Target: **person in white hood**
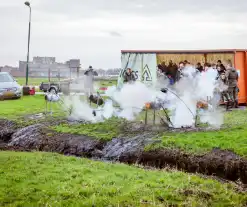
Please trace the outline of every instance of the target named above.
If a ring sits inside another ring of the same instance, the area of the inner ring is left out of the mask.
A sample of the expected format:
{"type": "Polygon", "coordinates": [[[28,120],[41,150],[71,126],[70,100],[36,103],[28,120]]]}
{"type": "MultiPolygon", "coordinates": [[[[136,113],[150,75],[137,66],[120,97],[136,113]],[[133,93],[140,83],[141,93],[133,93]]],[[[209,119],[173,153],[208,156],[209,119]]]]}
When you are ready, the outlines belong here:
{"type": "Polygon", "coordinates": [[[88,66],[90,67],[85,71],[84,76],[85,74],[84,81],[84,85],[85,91],[87,95],[88,96],[92,95],[94,89],[93,85],[94,87],[94,81],[93,83],[94,77],[95,76],[99,75],[94,71],[92,66],[88,66]]]}

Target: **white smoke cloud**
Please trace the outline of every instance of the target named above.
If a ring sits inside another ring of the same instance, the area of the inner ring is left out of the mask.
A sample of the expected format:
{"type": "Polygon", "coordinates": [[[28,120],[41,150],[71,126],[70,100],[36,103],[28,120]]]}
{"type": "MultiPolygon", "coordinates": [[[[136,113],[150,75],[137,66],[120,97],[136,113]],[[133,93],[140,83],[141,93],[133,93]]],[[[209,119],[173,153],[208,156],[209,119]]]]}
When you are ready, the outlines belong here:
{"type": "Polygon", "coordinates": [[[146,103],[155,102],[158,100],[165,103],[164,107],[170,110],[172,115],[171,119],[175,127],[192,126],[195,124],[195,119],[197,112],[197,101],[203,101],[212,100],[212,103],[207,110],[201,110],[200,113],[201,118],[200,119],[201,122],[206,122],[214,126],[220,126],[223,122],[223,112],[216,107],[220,97],[215,95],[215,89],[220,86],[215,79],[217,75],[217,71],[211,68],[202,73],[197,73],[194,67],[188,67],[183,70],[184,77],[174,86],[169,87],[168,93],[161,93],[160,88],[167,86],[168,80],[161,80],[153,87],[148,86],[138,81],[132,84],[125,84],[120,90],[115,86],[109,87],[106,93],[108,97],[103,107],[99,107],[95,110],[97,115],[94,118],[93,113],[94,109],[85,101],[81,100],[79,97],[69,98],[64,102],[73,107],[73,111],[71,115],[74,119],[81,119],[94,122],[110,118],[113,116],[124,118],[128,120],[135,120],[136,116],[141,113],[146,103]],[[115,103],[119,108],[114,107],[115,103]]]}
{"type": "Polygon", "coordinates": [[[92,122],[96,122],[97,121],[96,118],[91,114],[93,114],[93,110],[88,103],[89,102],[84,101],[80,99],[80,96],[74,95],[75,96],[70,96],[65,98],[64,101],[64,106],[67,108],[72,108],[70,116],[71,119],[76,120],[83,120],[92,122]]]}
{"type": "Polygon", "coordinates": [[[175,108],[173,111],[173,115],[172,119],[174,126],[178,127],[185,126],[191,126],[195,124],[195,120],[197,112],[197,108],[196,106],[198,101],[202,101],[205,102],[212,99],[212,102],[209,106],[208,110],[201,110],[201,117],[200,122],[208,123],[214,126],[220,126],[223,122],[223,113],[216,108],[217,104],[212,104],[219,102],[219,96],[214,92],[217,87],[217,83],[216,79],[217,75],[217,71],[211,68],[205,72],[201,73],[196,73],[196,71],[193,67],[189,67],[184,69],[184,75],[187,77],[182,78],[176,85],[175,90],[181,100],[178,99],[173,101],[174,106],[170,108],[175,108]],[[217,116],[213,115],[217,112],[217,116]]]}

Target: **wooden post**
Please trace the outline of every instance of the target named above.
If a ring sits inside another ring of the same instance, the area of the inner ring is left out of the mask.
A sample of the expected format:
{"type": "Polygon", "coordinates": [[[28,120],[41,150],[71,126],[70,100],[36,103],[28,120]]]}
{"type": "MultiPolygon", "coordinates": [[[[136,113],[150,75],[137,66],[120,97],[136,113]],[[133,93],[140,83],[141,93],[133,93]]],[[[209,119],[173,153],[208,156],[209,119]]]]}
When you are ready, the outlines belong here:
{"type": "Polygon", "coordinates": [[[148,109],[146,107],[145,116],[145,125],[147,125],[147,113],[148,109]]]}
{"type": "Polygon", "coordinates": [[[195,123],[195,127],[199,126],[198,125],[198,116],[199,118],[198,113],[199,109],[196,109],[195,123]]]}
{"type": "Polygon", "coordinates": [[[156,111],[154,107],[153,114],[153,125],[155,125],[156,117],[156,111]]]}

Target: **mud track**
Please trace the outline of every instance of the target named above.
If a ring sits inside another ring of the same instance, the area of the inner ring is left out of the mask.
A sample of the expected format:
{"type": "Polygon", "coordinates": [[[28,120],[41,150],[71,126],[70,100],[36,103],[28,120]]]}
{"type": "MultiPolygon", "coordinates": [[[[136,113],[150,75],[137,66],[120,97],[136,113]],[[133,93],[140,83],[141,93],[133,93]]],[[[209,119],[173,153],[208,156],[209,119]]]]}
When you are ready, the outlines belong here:
{"type": "Polygon", "coordinates": [[[15,124],[12,122],[0,120],[0,150],[31,151],[38,151],[55,152],[67,155],[71,155],[90,158],[94,158],[103,160],[118,161],[130,164],[139,164],[157,168],[174,167],[180,170],[192,173],[200,173],[206,175],[211,175],[232,181],[240,181],[245,184],[247,184],[247,160],[229,151],[217,149],[215,149],[208,153],[203,155],[195,155],[186,153],[176,149],[167,149],[145,152],[144,149],[146,145],[154,142],[152,133],[143,133],[130,138],[116,138],[109,142],[97,140],[91,137],[81,135],[61,134],[55,132],[47,128],[40,124],[33,125],[20,129],[16,129],[15,124]]]}

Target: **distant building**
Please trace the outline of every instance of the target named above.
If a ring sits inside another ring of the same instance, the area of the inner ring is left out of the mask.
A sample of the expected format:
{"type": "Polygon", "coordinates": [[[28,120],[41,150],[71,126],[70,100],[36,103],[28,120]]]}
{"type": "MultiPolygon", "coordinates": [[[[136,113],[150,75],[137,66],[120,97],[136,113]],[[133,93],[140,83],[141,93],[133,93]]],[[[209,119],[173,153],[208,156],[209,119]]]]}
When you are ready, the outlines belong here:
{"type": "Polygon", "coordinates": [[[56,58],[54,57],[42,57],[36,56],[38,57],[33,57],[33,63],[36,64],[54,64],[56,62],[56,58]]]}
{"type": "MultiPolygon", "coordinates": [[[[29,62],[29,76],[34,77],[49,77],[50,74],[50,77],[67,77],[74,76],[77,72],[77,71],[80,67],[80,60],[78,59],[72,59],[64,63],[60,63],[56,62],[56,58],[54,57],[33,57],[33,61],[29,62]]],[[[26,61],[19,61],[19,71],[24,72],[26,71],[26,61]]]]}
{"type": "Polygon", "coordinates": [[[15,73],[19,71],[17,67],[7,66],[8,65],[1,67],[0,68],[0,72],[7,72],[13,74],[11,73],[15,73]]]}

